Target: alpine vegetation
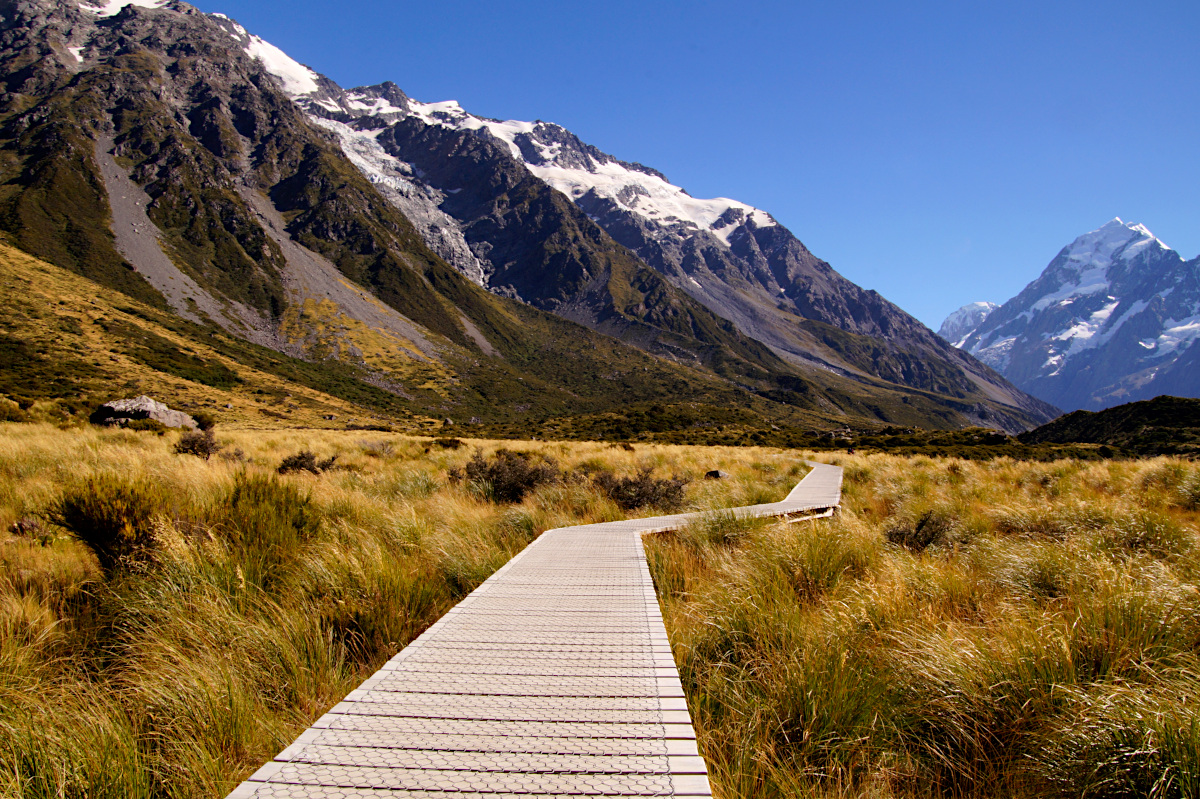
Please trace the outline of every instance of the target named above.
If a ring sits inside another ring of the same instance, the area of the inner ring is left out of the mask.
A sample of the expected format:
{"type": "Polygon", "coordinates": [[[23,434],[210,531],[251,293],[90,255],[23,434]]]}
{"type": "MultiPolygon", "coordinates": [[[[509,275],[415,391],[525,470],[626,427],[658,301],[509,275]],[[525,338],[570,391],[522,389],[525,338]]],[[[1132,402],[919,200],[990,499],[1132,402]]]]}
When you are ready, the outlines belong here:
{"type": "Polygon", "coordinates": [[[1032,463],[1001,459],[985,462],[872,455],[834,458],[846,470],[842,512],[833,520],[661,534],[647,539],[648,556],[700,742],[718,795],[732,797],[958,796],[965,797],[1195,796],[1200,787],[1200,595],[1195,588],[1200,575],[1200,466],[1180,460],[1032,463]]]}

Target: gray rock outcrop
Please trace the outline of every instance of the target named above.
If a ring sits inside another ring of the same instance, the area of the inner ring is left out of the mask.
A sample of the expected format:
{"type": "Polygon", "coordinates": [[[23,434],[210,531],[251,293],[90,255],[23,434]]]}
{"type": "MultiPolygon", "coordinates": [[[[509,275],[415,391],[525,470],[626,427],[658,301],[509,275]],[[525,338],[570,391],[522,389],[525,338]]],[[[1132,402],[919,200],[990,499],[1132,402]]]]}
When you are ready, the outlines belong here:
{"type": "Polygon", "coordinates": [[[124,426],[128,421],[151,419],[168,427],[197,429],[198,424],[191,416],[181,411],[174,410],[164,404],[144,395],[135,398],[111,401],[100,406],[90,419],[94,423],[115,426],[124,426]]]}

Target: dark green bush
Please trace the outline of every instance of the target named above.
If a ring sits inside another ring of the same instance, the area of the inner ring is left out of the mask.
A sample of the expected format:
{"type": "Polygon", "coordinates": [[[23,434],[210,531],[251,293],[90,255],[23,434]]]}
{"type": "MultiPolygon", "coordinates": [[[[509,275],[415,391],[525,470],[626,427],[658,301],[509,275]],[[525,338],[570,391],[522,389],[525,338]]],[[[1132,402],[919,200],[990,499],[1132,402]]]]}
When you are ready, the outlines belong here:
{"type": "Polygon", "coordinates": [[[653,478],[651,467],[643,467],[632,477],[617,477],[607,472],[599,472],[594,475],[593,482],[598,489],[623,509],[630,510],[651,506],[666,510],[675,510],[683,504],[684,490],[689,481],[680,477],[668,478],[653,478]]]}
{"type": "Polygon", "coordinates": [[[180,454],[190,454],[207,460],[222,449],[222,445],[216,441],[212,428],[210,428],[202,430],[185,432],[175,446],[175,453],[180,454]]]}
{"type": "Polygon", "coordinates": [[[163,488],[142,478],[130,479],[114,474],[104,473],[87,478],[82,484],[69,490],[53,507],[50,514],[53,521],[72,532],[95,553],[102,569],[108,572],[136,563],[153,560],[156,547],[151,520],[169,506],[168,496],[163,488]]]}
{"type": "Polygon", "coordinates": [[[28,415],[20,407],[17,403],[5,400],[0,400],[0,422],[25,422],[29,420],[28,415]]]}
{"type": "Polygon", "coordinates": [[[563,476],[556,463],[551,459],[543,457],[535,459],[527,453],[501,449],[488,461],[478,450],[463,470],[451,469],[448,476],[452,482],[466,481],[480,487],[484,493],[497,502],[510,503],[520,502],[526,494],[541,485],[558,481],[563,476]]]}
{"type": "Polygon", "coordinates": [[[284,458],[277,470],[279,474],[286,474],[299,471],[307,471],[315,474],[319,474],[331,468],[334,464],[338,457],[336,454],[319,462],[314,452],[306,450],[284,458]]]}
{"type": "Polygon", "coordinates": [[[190,414],[201,431],[205,431],[212,430],[216,425],[217,421],[214,415],[205,411],[198,411],[190,414]]]}
{"type": "Polygon", "coordinates": [[[888,541],[914,552],[922,552],[932,546],[939,546],[948,543],[954,528],[954,520],[952,516],[937,509],[929,509],[914,517],[896,519],[886,529],[885,536],[888,541]]]}
{"type": "Polygon", "coordinates": [[[143,419],[132,419],[126,422],[122,425],[125,429],[137,431],[153,432],[161,436],[165,434],[168,429],[166,425],[154,419],[147,418],[143,419]]]}

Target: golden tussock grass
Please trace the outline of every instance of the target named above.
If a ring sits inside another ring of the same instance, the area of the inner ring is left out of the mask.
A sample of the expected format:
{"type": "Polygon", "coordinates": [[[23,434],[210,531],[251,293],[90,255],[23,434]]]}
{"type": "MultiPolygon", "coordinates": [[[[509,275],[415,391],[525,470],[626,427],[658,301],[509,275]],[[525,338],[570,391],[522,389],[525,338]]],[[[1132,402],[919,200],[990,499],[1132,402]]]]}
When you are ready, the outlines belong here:
{"type": "Polygon", "coordinates": [[[456,449],[392,433],[309,430],[218,430],[221,451],[208,460],[172,451],[178,436],[86,427],[66,430],[39,424],[0,424],[0,531],[0,559],[0,795],[28,797],[206,797],[222,796],[544,530],[554,527],[623,517],[623,512],[583,475],[602,469],[628,476],[649,465],[656,475],[692,478],[686,502],[695,509],[777,498],[799,473],[791,459],[768,451],[514,442],[470,442],[456,449]],[[478,449],[487,457],[502,447],[552,459],[573,478],[540,486],[514,505],[492,504],[481,486],[447,480],[478,449]],[[338,456],[324,473],[275,474],[283,458],[307,450],[319,461],[338,456]],[[719,483],[697,479],[718,466],[735,476],[719,483]],[[80,539],[107,542],[101,560],[80,539]],[[57,523],[78,527],[74,536],[57,523]]]}
{"type": "Polygon", "coordinates": [[[28,797],[207,797],[223,795],[540,533],[554,527],[618,518],[626,514],[584,475],[599,471],[689,478],[684,509],[714,511],[686,529],[646,540],[650,563],[714,787],[721,797],[1098,796],[1196,796],[1200,753],[1199,470],[1181,461],[1020,463],[835,455],[846,471],[844,512],[832,520],[799,523],[739,522],[719,509],[781,499],[802,475],[801,453],[756,449],[476,441],[452,449],[427,439],[364,431],[218,430],[223,450],[208,461],[172,452],[176,435],[0,423],[0,529],[20,532],[0,535],[0,795],[28,797]],[[486,458],[502,447],[553,460],[571,478],[536,487],[519,504],[493,504],[485,486],[448,478],[479,450],[486,458]],[[105,517],[119,547],[107,562],[54,522],[105,517]],[[335,465],[322,473],[275,474],[283,458],[305,450],[335,465]],[[731,473],[728,480],[702,480],[715,467],[731,473]]]}
{"type": "Polygon", "coordinates": [[[646,544],[672,642],[716,791],[721,797],[862,796],[1200,796],[1200,599],[1200,538],[1196,497],[1200,466],[1175,460],[1084,463],[973,462],[874,455],[835,457],[846,470],[845,509],[832,521],[766,525],[717,538],[695,528],[653,538],[646,544]]]}

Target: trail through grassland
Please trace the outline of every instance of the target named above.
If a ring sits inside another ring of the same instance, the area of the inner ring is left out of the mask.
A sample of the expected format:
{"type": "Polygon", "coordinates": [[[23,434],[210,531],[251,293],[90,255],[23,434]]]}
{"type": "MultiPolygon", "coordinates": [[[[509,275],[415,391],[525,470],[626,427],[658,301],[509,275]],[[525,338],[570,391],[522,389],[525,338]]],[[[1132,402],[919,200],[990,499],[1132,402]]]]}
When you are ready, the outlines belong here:
{"type": "MultiPolygon", "coordinates": [[[[494,503],[494,487],[469,479],[451,482],[450,471],[468,466],[475,448],[377,433],[299,431],[217,432],[224,449],[208,461],[172,452],[176,435],[6,423],[0,426],[0,529],[7,531],[0,546],[0,795],[27,797],[214,797],[230,790],[545,529],[623,518],[627,513],[597,485],[625,486],[625,479],[647,469],[656,476],[689,478],[682,509],[707,509],[778,500],[802,472],[792,457],[765,450],[504,443],[555,461],[563,479],[548,481],[516,502],[494,503]],[[90,550],[52,523],[75,514],[129,544],[105,569],[90,550]],[[326,472],[277,475],[281,462],[303,450],[314,451],[316,464],[339,456],[326,472]],[[733,476],[718,482],[697,479],[715,467],[733,476]]],[[[500,445],[478,442],[487,455],[500,445]]]]}
{"type": "MultiPolygon", "coordinates": [[[[1046,464],[873,456],[835,456],[846,471],[843,514],[834,520],[785,525],[714,515],[679,532],[647,538],[647,552],[694,722],[717,794],[724,797],[843,796],[1196,796],[1200,759],[1200,468],[1179,460],[1046,464]]],[[[723,508],[780,500],[799,479],[801,453],[773,450],[507,442],[554,459],[573,479],[544,483],[517,502],[498,504],[480,483],[447,477],[470,462],[474,445],[452,449],[401,436],[369,432],[217,431],[225,448],[209,461],[173,453],[174,435],[0,423],[0,531],[0,564],[0,795],[22,797],[208,797],[224,795],[542,531],[627,515],[594,479],[601,473],[690,477],[681,510],[723,508]],[[152,553],[105,572],[92,552],[49,522],[65,498],[85,496],[89,481],[123,500],[97,508],[151,535],[152,553]],[[276,475],[281,461],[303,450],[338,460],[327,472],[276,475]],[[729,480],[700,480],[713,467],[731,473],[729,480]]]]}

